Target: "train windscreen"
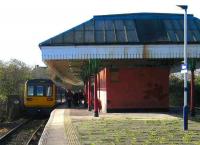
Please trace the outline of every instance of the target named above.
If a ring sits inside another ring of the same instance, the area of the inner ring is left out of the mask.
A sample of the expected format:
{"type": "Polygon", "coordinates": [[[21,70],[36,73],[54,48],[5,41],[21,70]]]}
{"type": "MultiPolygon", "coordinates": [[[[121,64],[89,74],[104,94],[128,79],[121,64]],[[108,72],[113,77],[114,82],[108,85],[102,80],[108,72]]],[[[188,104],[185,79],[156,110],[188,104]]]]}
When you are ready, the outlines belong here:
{"type": "Polygon", "coordinates": [[[44,96],[51,97],[52,95],[52,85],[28,85],[27,90],[28,96],[38,96],[39,97],[44,96]]]}

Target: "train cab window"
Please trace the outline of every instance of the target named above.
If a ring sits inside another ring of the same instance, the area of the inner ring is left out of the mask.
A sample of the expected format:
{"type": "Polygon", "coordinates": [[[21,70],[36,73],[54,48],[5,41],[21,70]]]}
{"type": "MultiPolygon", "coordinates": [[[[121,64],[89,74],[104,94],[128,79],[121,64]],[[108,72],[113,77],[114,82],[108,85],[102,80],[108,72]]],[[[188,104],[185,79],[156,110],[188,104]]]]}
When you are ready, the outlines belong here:
{"type": "Polygon", "coordinates": [[[28,96],[34,96],[34,86],[28,86],[28,96]]]}
{"type": "Polygon", "coordinates": [[[46,89],[46,95],[47,97],[51,97],[52,95],[52,87],[51,86],[47,86],[46,89]]]}
{"type": "Polygon", "coordinates": [[[44,87],[42,86],[36,86],[36,96],[44,96],[44,87]]]}

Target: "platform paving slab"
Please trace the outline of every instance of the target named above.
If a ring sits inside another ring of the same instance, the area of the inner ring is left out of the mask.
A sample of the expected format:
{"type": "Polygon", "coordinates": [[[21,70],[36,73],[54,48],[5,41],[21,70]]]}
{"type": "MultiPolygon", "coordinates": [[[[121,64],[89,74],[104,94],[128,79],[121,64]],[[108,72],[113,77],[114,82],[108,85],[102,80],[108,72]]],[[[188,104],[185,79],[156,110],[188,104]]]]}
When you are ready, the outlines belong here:
{"type": "Polygon", "coordinates": [[[56,109],[54,110],[53,110],[50,116],[50,118],[47,123],[40,139],[38,144],[41,145],[67,145],[67,141],[65,129],[64,122],[64,114],[65,110],[63,109],[56,109]]]}

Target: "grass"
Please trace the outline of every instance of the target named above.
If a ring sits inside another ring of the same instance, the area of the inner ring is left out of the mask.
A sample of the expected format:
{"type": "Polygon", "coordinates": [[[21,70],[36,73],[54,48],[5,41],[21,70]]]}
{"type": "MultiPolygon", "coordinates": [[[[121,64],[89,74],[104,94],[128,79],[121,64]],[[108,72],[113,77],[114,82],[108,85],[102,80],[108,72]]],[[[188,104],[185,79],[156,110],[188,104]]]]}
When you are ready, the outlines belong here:
{"type": "Polygon", "coordinates": [[[74,119],[73,124],[77,130],[80,140],[83,145],[123,145],[146,144],[171,144],[169,145],[178,144],[189,144],[200,145],[200,119],[196,119],[195,121],[189,121],[189,131],[183,131],[182,126],[183,122],[182,119],[168,120],[135,120],[131,118],[99,118],[101,119],[86,120],[82,120],[74,119]]]}

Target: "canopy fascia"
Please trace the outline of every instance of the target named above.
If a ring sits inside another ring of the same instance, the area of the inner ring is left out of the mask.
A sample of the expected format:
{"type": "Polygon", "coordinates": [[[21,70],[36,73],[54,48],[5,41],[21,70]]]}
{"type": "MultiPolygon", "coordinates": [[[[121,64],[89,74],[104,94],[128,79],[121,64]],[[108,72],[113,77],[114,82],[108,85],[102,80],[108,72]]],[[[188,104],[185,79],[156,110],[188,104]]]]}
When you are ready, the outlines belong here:
{"type": "MultiPolygon", "coordinates": [[[[166,58],[173,59],[178,59],[183,58],[183,45],[100,45],[102,46],[96,45],[98,46],[92,45],[94,46],[41,46],[42,56],[43,61],[48,60],[77,60],[98,59],[163,59],[161,58],[166,59],[166,58]]],[[[200,44],[190,44],[187,46],[188,58],[200,58],[200,44]]]]}

